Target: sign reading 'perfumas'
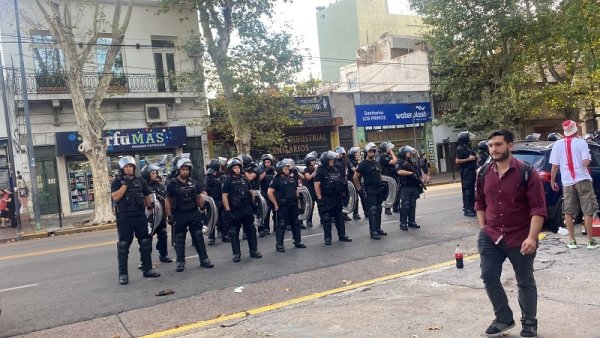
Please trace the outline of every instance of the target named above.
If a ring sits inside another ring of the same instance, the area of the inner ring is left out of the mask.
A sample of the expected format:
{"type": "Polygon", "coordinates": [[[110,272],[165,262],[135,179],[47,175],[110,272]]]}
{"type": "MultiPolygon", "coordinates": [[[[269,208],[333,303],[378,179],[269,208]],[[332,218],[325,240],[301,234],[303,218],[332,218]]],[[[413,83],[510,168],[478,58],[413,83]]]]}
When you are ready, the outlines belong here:
{"type": "Polygon", "coordinates": [[[419,102],[408,104],[389,104],[367,105],[356,105],[355,110],[357,125],[358,127],[396,125],[411,125],[415,123],[421,123],[430,122],[432,119],[431,106],[429,102],[419,102]]]}

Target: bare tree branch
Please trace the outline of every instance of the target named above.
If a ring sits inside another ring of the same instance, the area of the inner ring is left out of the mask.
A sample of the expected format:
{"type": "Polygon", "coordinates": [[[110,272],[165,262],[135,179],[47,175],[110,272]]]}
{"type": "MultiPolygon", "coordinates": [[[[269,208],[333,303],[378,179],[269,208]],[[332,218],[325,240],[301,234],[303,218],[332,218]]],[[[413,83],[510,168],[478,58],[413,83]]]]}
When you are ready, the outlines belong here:
{"type": "Polygon", "coordinates": [[[93,19],[94,23],[93,22],[92,34],[89,40],[87,45],[83,51],[78,61],[78,66],[82,69],[85,63],[88,59],[90,54],[94,47],[97,43],[99,35],[98,24],[100,11],[99,13],[99,3],[95,2],[93,19]]]}

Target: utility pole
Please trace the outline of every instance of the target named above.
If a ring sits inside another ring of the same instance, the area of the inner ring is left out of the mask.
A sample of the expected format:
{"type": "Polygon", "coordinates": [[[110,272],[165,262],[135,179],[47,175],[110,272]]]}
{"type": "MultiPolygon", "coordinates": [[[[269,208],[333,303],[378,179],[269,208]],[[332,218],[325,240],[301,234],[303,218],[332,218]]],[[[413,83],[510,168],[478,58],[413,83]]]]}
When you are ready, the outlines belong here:
{"type": "Polygon", "coordinates": [[[30,111],[25,73],[24,57],[21,36],[19,13],[18,9],[17,0],[14,0],[15,24],[16,24],[18,48],[19,52],[21,87],[23,99],[27,137],[27,152],[29,164],[31,193],[34,211],[35,227],[36,230],[41,230],[41,226],[40,209],[38,191],[37,174],[33,144],[33,135],[31,130],[30,117],[30,111]]]}

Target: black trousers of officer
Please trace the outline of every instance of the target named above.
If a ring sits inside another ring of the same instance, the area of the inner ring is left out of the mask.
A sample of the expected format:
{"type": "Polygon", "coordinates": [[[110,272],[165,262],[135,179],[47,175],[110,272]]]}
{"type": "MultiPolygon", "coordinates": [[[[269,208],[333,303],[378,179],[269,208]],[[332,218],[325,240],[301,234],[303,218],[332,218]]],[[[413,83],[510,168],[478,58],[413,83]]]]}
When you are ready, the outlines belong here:
{"type": "Polygon", "coordinates": [[[163,218],[162,222],[159,225],[156,231],[157,241],[156,245],[156,249],[159,252],[160,256],[168,256],[168,233],[167,228],[166,219],[163,218]]]}
{"type": "Polygon", "coordinates": [[[274,219],[273,220],[274,226],[274,232],[275,230],[275,214],[273,211],[273,205],[269,199],[269,198],[266,191],[264,193],[261,189],[261,194],[263,198],[267,201],[267,210],[266,215],[264,215],[263,221],[259,229],[258,230],[268,235],[271,231],[270,224],[270,218],[274,219]]]}
{"type": "Polygon", "coordinates": [[[416,226],[416,202],[420,197],[421,191],[419,187],[415,186],[411,186],[403,185],[400,189],[401,206],[400,213],[400,223],[405,225],[416,226]]]}
{"type": "Polygon", "coordinates": [[[340,197],[332,196],[323,196],[323,200],[319,207],[319,213],[324,233],[324,238],[331,240],[332,236],[332,222],[334,222],[337,229],[338,237],[339,238],[346,236],[345,226],[345,222],[343,217],[342,208],[343,210],[342,200],[340,197]]]}
{"type": "Polygon", "coordinates": [[[366,193],[365,204],[369,211],[368,220],[369,218],[369,227],[371,232],[375,232],[381,229],[381,223],[382,203],[386,197],[387,187],[383,184],[377,185],[364,187],[366,193]]]}
{"type": "Polygon", "coordinates": [[[208,258],[202,230],[202,221],[200,213],[197,208],[186,210],[176,210],[174,214],[175,228],[175,249],[177,258],[177,262],[185,263],[185,244],[187,231],[189,230],[194,245],[201,261],[208,258]]]}
{"type": "Polygon", "coordinates": [[[313,215],[314,213],[316,201],[317,201],[316,192],[314,192],[314,190],[309,189],[310,197],[311,195],[312,205],[307,205],[307,207],[310,207],[310,211],[308,215],[306,220],[307,224],[307,226],[312,226],[313,215]]]}
{"type": "Polygon", "coordinates": [[[128,275],[128,266],[127,262],[130,247],[135,235],[139,245],[140,259],[142,263],[142,271],[148,271],[152,269],[152,261],[151,257],[152,245],[152,239],[148,233],[148,222],[143,210],[135,212],[117,213],[117,222],[118,236],[117,251],[119,275],[128,275]]]}
{"type": "Polygon", "coordinates": [[[476,168],[473,168],[460,169],[463,203],[463,211],[474,211],[475,199],[476,168]]]}
{"type": "Polygon", "coordinates": [[[242,227],[246,235],[250,254],[257,252],[257,233],[254,224],[254,215],[250,207],[246,210],[232,211],[231,216],[229,219],[229,235],[232,247],[233,255],[241,255],[239,234],[242,227]]]}
{"type": "Polygon", "coordinates": [[[399,191],[400,183],[400,179],[396,176],[394,178],[397,184],[398,189],[396,192],[396,197],[393,206],[393,210],[394,212],[398,212],[400,209],[400,202],[401,200],[399,191]]]}
{"type": "Polygon", "coordinates": [[[298,244],[301,243],[301,236],[299,224],[298,219],[298,207],[296,199],[287,202],[281,203],[280,201],[278,210],[276,213],[276,244],[283,246],[283,241],[285,234],[286,228],[288,225],[291,229],[292,235],[294,240],[294,244],[298,244]]]}

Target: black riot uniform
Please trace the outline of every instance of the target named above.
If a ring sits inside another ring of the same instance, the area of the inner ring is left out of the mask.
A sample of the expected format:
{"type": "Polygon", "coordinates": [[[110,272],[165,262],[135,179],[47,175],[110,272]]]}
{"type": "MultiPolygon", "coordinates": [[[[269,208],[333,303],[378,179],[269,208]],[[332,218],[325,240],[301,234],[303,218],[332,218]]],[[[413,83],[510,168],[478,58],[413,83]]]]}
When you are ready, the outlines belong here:
{"type": "Polygon", "coordinates": [[[489,149],[487,143],[488,142],[484,140],[479,142],[477,154],[478,154],[477,166],[480,167],[484,165],[487,161],[489,157],[489,149]]]}
{"type": "Polygon", "coordinates": [[[190,173],[193,166],[189,159],[183,157],[177,164],[178,175],[167,184],[167,208],[172,209],[167,211],[167,215],[173,215],[168,220],[175,228],[175,244],[177,272],[182,272],[185,267],[185,243],[188,229],[200,260],[200,266],[211,269],[214,265],[209,260],[202,231],[202,216],[198,208],[198,200],[201,195],[201,189],[199,183],[187,175],[182,174],[183,168],[187,167],[190,173]]]}
{"type": "Polygon", "coordinates": [[[419,198],[422,191],[421,171],[412,155],[414,149],[409,146],[404,146],[399,149],[398,156],[398,162],[396,165],[396,169],[401,183],[400,194],[401,201],[400,218],[400,229],[406,231],[410,228],[421,228],[416,222],[416,200],[419,198]]]}
{"type": "MultiPolygon", "coordinates": [[[[348,152],[347,179],[352,182],[354,174],[359,164],[359,156],[361,156],[361,152],[359,147],[352,147],[348,152]]],[[[359,205],[358,200],[355,204],[353,211],[353,220],[360,220],[361,218],[358,212],[359,205]]],[[[367,217],[367,213],[368,211],[364,204],[364,200],[359,195],[359,199],[362,206],[365,217],[367,217]]]]}
{"type": "Polygon", "coordinates": [[[144,277],[155,278],[161,275],[152,269],[152,260],[151,256],[152,246],[152,239],[149,234],[148,221],[145,214],[145,197],[150,195],[147,184],[142,178],[134,176],[135,170],[135,159],[130,156],[124,156],[119,161],[119,165],[121,169],[121,175],[114,180],[111,186],[111,190],[113,199],[116,203],[116,214],[118,234],[117,252],[119,276],[119,283],[122,285],[128,284],[128,259],[129,249],[135,235],[138,241],[143,274],[144,277]],[[132,174],[126,174],[126,166],[133,166],[132,174]],[[125,192],[119,199],[118,195],[125,192]]]}
{"type": "MultiPolygon", "coordinates": [[[[165,207],[165,200],[166,192],[165,187],[160,178],[159,172],[160,168],[154,165],[148,165],[142,169],[142,177],[146,180],[150,193],[155,194],[156,199],[160,202],[164,211],[165,207]],[[151,179],[151,173],[156,172],[157,179],[151,179]]],[[[164,263],[171,263],[172,259],[168,255],[168,234],[166,220],[166,215],[163,215],[163,218],[158,227],[155,231],[157,236],[156,250],[159,252],[159,260],[164,263]]]]}
{"type": "MultiPolygon", "coordinates": [[[[334,151],[338,155],[334,162],[334,165],[338,170],[344,178],[346,178],[348,169],[348,157],[345,148],[341,146],[337,146],[334,151]]],[[[347,214],[342,214],[342,218],[346,221],[350,221],[351,220],[347,214]]],[[[344,203],[347,204],[350,197],[348,193],[344,198],[344,203]]]]}
{"type": "Polygon", "coordinates": [[[310,207],[310,211],[306,220],[306,226],[310,229],[313,225],[312,221],[314,210],[314,205],[317,200],[314,183],[314,177],[316,173],[317,168],[316,161],[316,152],[311,152],[305,156],[304,162],[306,166],[304,172],[304,176],[303,185],[306,186],[310,194],[312,201],[312,205],[306,207],[310,207]]]}
{"type": "MultiPolygon", "coordinates": [[[[214,158],[208,163],[208,169],[204,178],[203,187],[204,192],[214,200],[219,219],[218,220],[217,231],[222,239],[223,242],[229,242],[229,230],[227,227],[227,222],[224,221],[224,209],[222,199],[222,186],[224,179],[222,174],[220,171],[220,166],[219,159],[214,158]]],[[[208,240],[208,245],[213,245],[215,241],[215,232],[213,231],[208,240]]]]}
{"type": "Polygon", "coordinates": [[[475,217],[476,215],[474,208],[475,202],[475,187],[477,163],[475,153],[469,148],[472,134],[467,131],[459,133],[457,140],[456,159],[461,160],[469,159],[471,160],[459,164],[461,180],[464,216],[475,217]]]}
{"type": "Polygon", "coordinates": [[[297,194],[298,180],[290,175],[290,168],[292,165],[292,161],[288,159],[284,159],[276,164],[276,168],[277,174],[272,181],[269,188],[268,193],[270,199],[273,204],[276,215],[276,251],[281,252],[286,252],[283,243],[286,227],[290,227],[294,240],[294,244],[296,248],[303,248],[307,247],[301,241],[301,236],[298,218],[298,205],[297,194]]]}
{"type": "MultiPolygon", "coordinates": [[[[380,154],[379,161],[381,168],[381,173],[394,179],[398,184],[398,177],[395,170],[396,160],[395,156],[393,152],[394,145],[389,142],[383,142],[379,148],[380,154]]],[[[392,208],[386,208],[385,211],[386,215],[392,215],[392,210],[397,213],[399,209],[399,197],[396,192],[396,198],[392,208]]],[[[384,183],[387,186],[388,185],[384,183]]]]}
{"type": "MultiPolygon", "coordinates": [[[[242,163],[242,171],[249,182],[252,190],[259,191],[260,189],[260,183],[259,176],[260,174],[258,166],[254,162],[251,156],[246,154],[236,156],[242,163]]],[[[261,206],[257,203],[253,205],[253,214],[257,213],[256,209],[261,206]]],[[[243,239],[246,240],[247,238],[247,229],[243,227],[243,239]]],[[[252,231],[257,231],[255,227],[252,227],[252,231]]]]}
{"type": "Polygon", "coordinates": [[[252,207],[252,197],[250,181],[246,178],[243,172],[242,163],[238,158],[233,158],[228,161],[227,166],[230,175],[224,180],[222,191],[226,212],[225,218],[228,220],[230,232],[229,234],[232,247],[233,257],[234,262],[240,262],[241,258],[241,253],[239,235],[240,229],[243,227],[247,235],[247,239],[250,257],[257,258],[262,258],[261,254],[257,249],[257,234],[254,225],[254,217],[252,207]],[[239,168],[239,173],[234,171],[235,167],[239,168]]]}
{"type": "Polygon", "coordinates": [[[320,158],[321,164],[317,170],[317,173],[314,179],[315,183],[315,190],[318,190],[317,197],[319,197],[318,202],[319,213],[324,232],[324,241],[326,245],[332,245],[332,221],[334,221],[338,232],[338,240],[351,243],[352,239],[345,234],[345,222],[342,216],[343,202],[348,194],[346,175],[340,172],[334,164],[334,161],[337,155],[335,152],[329,151],[323,153],[320,158]]]}
{"type": "MultiPolygon", "coordinates": [[[[275,158],[270,154],[264,154],[261,158],[263,164],[260,170],[260,192],[263,197],[267,202],[267,213],[264,218],[259,230],[259,237],[263,237],[270,234],[270,220],[272,212],[273,206],[268,197],[268,188],[272,180],[276,173],[275,170],[275,158]]],[[[274,220],[274,213],[273,218],[274,220]]]]}
{"type": "Polygon", "coordinates": [[[369,209],[368,217],[369,221],[370,234],[371,238],[378,240],[383,236],[388,235],[381,228],[381,223],[382,203],[385,199],[387,195],[387,186],[381,181],[381,168],[375,157],[376,151],[376,147],[374,143],[370,143],[365,146],[366,158],[359,165],[354,176],[354,184],[361,197],[365,201],[364,205],[369,209]],[[361,177],[364,181],[361,185],[361,177]]]}

